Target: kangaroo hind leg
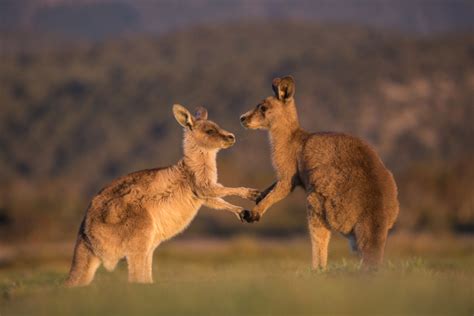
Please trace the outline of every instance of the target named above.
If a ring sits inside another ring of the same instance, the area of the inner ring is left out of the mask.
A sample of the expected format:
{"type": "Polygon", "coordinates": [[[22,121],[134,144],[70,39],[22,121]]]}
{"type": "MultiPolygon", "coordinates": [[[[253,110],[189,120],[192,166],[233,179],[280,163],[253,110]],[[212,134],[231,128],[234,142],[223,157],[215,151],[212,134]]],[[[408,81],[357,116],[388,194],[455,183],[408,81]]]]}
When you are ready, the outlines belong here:
{"type": "Polygon", "coordinates": [[[307,199],[308,203],[307,207],[309,231],[311,239],[312,251],[312,268],[315,270],[320,269],[324,269],[327,267],[328,249],[329,242],[330,240],[331,232],[325,221],[322,217],[322,211],[321,204],[317,198],[312,194],[307,199]]]}
{"type": "Polygon", "coordinates": [[[129,282],[140,283],[153,283],[152,276],[152,258],[151,254],[145,253],[135,253],[127,256],[128,269],[128,278],[129,282]]]}

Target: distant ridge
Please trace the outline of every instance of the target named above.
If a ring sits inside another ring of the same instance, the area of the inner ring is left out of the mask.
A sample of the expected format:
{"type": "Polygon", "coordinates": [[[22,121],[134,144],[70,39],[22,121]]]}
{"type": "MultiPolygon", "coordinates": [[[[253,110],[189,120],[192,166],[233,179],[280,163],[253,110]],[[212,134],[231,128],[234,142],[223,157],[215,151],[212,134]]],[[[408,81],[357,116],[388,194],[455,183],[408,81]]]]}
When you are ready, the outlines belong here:
{"type": "Polygon", "coordinates": [[[1,0],[0,5],[0,29],[37,31],[62,33],[66,35],[93,38],[101,38],[119,35],[130,32],[140,32],[162,33],[178,28],[199,24],[223,23],[231,20],[254,19],[268,19],[273,20],[288,19],[318,22],[346,23],[420,34],[430,34],[442,32],[474,32],[474,1],[468,0],[298,0],[291,1],[275,0],[236,0],[224,1],[202,0],[179,1],[161,0],[154,1],[146,0],[8,0],[1,0]]]}

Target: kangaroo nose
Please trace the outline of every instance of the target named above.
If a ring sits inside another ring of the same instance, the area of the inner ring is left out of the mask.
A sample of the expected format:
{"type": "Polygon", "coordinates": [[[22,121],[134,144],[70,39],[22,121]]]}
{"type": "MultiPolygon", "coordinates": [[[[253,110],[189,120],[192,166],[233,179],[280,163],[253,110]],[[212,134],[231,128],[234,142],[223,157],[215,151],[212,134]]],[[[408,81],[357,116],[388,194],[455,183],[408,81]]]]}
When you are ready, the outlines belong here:
{"type": "Polygon", "coordinates": [[[235,142],[235,136],[232,134],[230,134],[226,136],[227,140],[231,142],[235,142]]]}
{"type": "Polygon", "coordinates": [[[240,118],[240,121],[243,122],[246,120],[246,116],[244,115],[243,114],[240,118]]]}

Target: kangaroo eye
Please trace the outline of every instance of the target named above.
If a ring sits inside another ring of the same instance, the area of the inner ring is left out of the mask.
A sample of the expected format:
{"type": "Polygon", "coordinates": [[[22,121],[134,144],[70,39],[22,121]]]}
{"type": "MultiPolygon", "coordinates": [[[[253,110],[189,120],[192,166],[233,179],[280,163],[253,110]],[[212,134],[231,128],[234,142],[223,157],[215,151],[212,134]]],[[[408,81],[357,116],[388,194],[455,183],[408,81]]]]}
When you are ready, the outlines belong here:
{"type": "Polygon", "coordinates": [[[211,129],[207,130],[206,129],[206,134],[211,135],[215,133],[215,130],[211,129]]]}
{"type": "Polygon", "coordinates": [[[263,104],[260,108],[261,112],[264,113],[269,109],[265,106],[263,104]]]}

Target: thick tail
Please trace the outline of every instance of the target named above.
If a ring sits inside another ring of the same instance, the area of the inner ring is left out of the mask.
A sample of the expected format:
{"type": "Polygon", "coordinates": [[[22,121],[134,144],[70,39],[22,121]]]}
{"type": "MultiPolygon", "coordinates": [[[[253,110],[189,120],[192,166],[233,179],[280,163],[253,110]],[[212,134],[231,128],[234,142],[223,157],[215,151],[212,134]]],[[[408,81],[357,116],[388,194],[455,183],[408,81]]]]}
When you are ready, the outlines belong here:
{"type": "Polygon", "coordinates": [[[84,286],[89,284],[93,279],[96,271],[100,264],[100,259],[96,256],[93,253],[86,244],[82,236],[79,234],[76,244],[71,268],[69,274],[68,278],[64,284],[69,287],[80,286],[84,286]]]}

